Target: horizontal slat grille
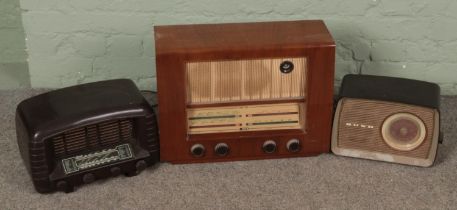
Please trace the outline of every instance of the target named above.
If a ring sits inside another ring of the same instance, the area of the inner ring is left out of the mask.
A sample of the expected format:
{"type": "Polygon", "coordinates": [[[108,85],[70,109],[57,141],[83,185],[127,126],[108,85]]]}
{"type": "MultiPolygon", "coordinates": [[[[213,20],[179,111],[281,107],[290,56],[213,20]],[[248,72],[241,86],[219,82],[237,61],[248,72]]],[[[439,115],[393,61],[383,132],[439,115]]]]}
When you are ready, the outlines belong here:
{"type": "Polygon", "coordinates": [[[74,155],[86,150],[91,150],[130,141],[133,137],[133,126],[132,119],[124,119],[120,120],[113,120],[70,130],[52,138],[52,142],[54,150],[55,157],[63,157],[69,155],[74,155]]]}
{"type": "Polygon", "coordinates": [[[343,99],[343,105],[340,113],[338,139],[338,146],[342,148],[355,149],[385,153],[417,158],[427,158],[429,153],[432,141],[432,136],[434,128],[434,113],[432,109],[409,105],[387,102],[367,100],[357,99],[343,99]],[[417,148],[411,151],[402,151],[396,150],[387,145],[382,137],[381,128],[383,123],[386,118],[393,114],[402,112],[409,113],[416,115],[424,122],[426,129],[426,136],[424,142],[417,148]],[[346,123],[356,123],[360,125],[365,125],[365,128],[351,126],[347,126],[346,123]],[[373,126],[372,128],[368,128],[367,126],[373,126]]]}

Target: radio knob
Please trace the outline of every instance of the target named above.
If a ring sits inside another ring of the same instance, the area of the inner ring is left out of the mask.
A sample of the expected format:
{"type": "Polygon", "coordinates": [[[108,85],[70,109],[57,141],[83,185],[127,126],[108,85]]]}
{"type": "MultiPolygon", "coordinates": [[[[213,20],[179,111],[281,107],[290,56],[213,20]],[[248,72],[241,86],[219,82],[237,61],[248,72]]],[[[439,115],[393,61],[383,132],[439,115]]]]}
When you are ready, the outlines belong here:
{"type": "Polygon", "coordinates": [[[124,174],[128,177],[132,177],[137,175],[142,172],[142,171],[146,169],[147,165],[146,161],[144,160],[140,160],[136,162],[135,167],[136,170],[132,170],[128,172],[127,172],[124,174]]]}
{"type": "Polygon", "coordinates": [[[229,146],[225,143],[218,143],[214,148],[215,153],[220,156],[226,156],[229,152],[229,146]]]}
{"type": "Polygon", "coordinates": [[[146,169],[147,165],[147,163],[143,160],[141,160],[137,162],[136,165],[135,164],[138,173],[146,169]]]}
{"type": "Polygon", "coordinates": [[[200,157],[204,156],[205,152],[205,147],[201,144],[196,144],[191,147],[191,154],[195,157],[200,157]]]}
{"type": "Polygon", "coordinates": [[[288,141],[286,146],[289,152],[290,152],[294,153],[299,151],[300,149],[300,141],[297,139],[292,139],[288,141]]]}
{"type": "Polygon", "coordinates": [[[280,64],[280,71],[283,73],[287,73],[285,74],[292,72],[294,68],[294,64],[290,61],[286,61],[288,60],[284,61],[280,64]]]}
{"type": "Polygon", "coordinates": [[[74,191],[74,186],[71,186],[67,181],[61,180],[56,183],[56,186],[57,190],[62,191],[66,192],[64,193],[69,193],[74,191]]]}
{"type": "Polygon", "coordinates": [[[90,173],[88,173],[84,175],[83,178],[83,182],[86,184],[93,183],[91,182],[95,181],[95,177],[94,174],[90,173]]]}
{"type": "Polygon", "coordinates": [[[117,176],[121,173],[121,169],[118,167],[114,167],[110,169],[110,170],[112,176],[117,176]]]}
{"type": "Polygon", "coordinates": [[[276,142],[272,140],[268,140],[266,141],[265,141],[262,147],[263,151],[266,153],[272,153],[276,151],[276,142]]]}
{"type": "Polygon", "coordinates": [[[67,182],[62,180],[63,181],[58,181],[56,185],[57,189],[61,191],[66,191],[68,186],[67,182]]]}

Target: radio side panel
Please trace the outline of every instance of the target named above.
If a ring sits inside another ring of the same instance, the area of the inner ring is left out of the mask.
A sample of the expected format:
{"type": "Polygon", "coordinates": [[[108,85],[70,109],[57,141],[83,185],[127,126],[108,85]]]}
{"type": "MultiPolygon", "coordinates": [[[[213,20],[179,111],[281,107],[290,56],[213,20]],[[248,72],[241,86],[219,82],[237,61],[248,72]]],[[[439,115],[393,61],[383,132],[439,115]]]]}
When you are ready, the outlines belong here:
{"type": "Polygon", "coordinates": [[[158,124],[160,131],[160,160],[174,160],[180,152],[184,150],[184,144],[179,142],[186,142],[186,123],[185,119],[186,111],[186,101],[185,78],[183,56],[172,54],[162,54],[158,53],[156,56],[158,100],[159,105],[158,107],[160,119],[158,124]]]}
{"type": "Polygon", "coordinates": [[[36,190],[41,193],[47,193],[53,191],[53,187],[51,186],[51,182],[48,176],[49,174],[48,157],[47,159],[45,144],[39,139],[34,139],[34,131],[30,129],[24,121],[20,104],[16,111],[16,126],[17,140],[19,148],[20,153],[27,170],[31,176],[33,184],[36,190]]]}
{"type": "Polygon", "coordinates": [[[23,120],[23,118],[20,109],[17,109],[16,112],[15,120],[16,126],[16,133],[17,141],[20,153],[27,170],[30,174],[30,150],[29,152],[30,146],[30,136],[28,132],[28,130],[23,120]]]}

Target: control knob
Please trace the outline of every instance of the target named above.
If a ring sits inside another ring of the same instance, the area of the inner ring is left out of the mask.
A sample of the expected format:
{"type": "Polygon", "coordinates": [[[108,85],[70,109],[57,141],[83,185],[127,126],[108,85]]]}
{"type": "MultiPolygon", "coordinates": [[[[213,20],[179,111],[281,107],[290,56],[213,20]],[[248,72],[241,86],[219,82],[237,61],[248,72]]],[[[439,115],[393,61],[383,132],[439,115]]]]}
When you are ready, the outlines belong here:
{"type": "Polygon", "coordinates": [[[294,153],[299,151],[300,149],[300,141],[297,139],[292,139],[288,141],[286,146],[288,151],[294,153]]]}
{"type": "Polygon", "coordinates": [[[229,146],[225,143],[218,143],[214,148],[215,153],[219,156],[226,156],[229,152],[229,146]]]}
{"type": "Polygon", "coordinates": [[[196,144],[192,146],[190,150],[192,155],[195,157],[200,157],[204,156],[205,152],[205,147],[201,144],[196,144]]]}
{"type": "Polygon", "coordinates": [[[276,151],[276,142],[272,140],[268,140],[266,141],[265,141],[262,147],[263,151],[266,153],[272,153],[276,151]]]}

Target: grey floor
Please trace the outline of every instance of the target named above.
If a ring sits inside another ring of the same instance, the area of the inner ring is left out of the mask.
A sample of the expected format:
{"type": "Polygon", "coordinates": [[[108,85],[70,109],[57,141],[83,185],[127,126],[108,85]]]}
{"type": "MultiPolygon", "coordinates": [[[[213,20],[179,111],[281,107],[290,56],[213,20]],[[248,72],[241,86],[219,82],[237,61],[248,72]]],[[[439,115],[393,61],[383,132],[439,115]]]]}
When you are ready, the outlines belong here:
{"type": "Polygon", "coordinates": [[[0,91],[0,209],[457,209],[457,133],[456,129],[457,115],[457,97],[442,97],[442,127],[445,134],[445,143],[439,146],[439,155],[435,166],[431,168],[422,168],[365,160],[342,157],[326,154],[314,157],[273,160],[250,161],[204,164],[173,165],[164,163],[148,169],[138,176],[130,178],[120,177],[96,182],[79,188],[73,194],[58,193],[43,195],[36,193],[20,158],[15,136],[14,117],[15,107],[20,100],[38,93],[40,91],[0,91]]]}

